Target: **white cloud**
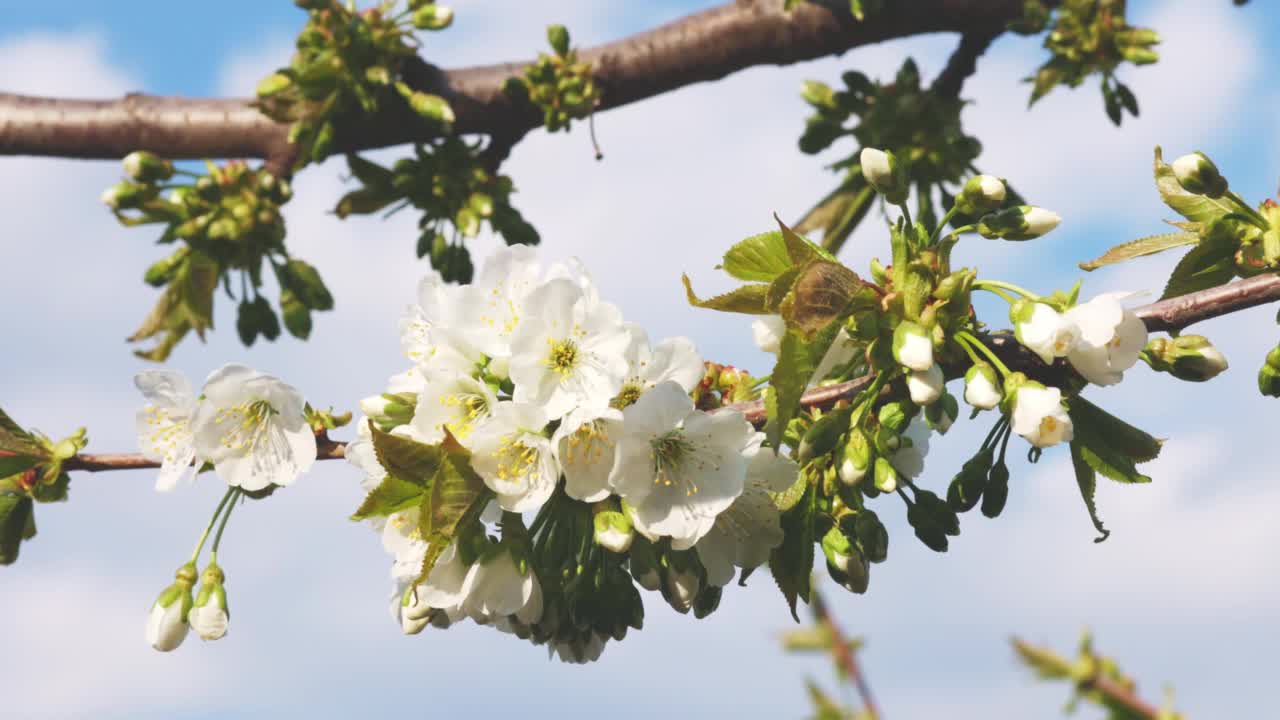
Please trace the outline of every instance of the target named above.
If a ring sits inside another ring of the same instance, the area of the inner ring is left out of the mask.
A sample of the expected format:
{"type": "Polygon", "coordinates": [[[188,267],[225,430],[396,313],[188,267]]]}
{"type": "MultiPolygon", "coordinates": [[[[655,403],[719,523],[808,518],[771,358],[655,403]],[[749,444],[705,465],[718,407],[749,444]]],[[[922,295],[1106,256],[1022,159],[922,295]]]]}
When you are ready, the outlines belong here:
{"type": "Polygon", "coordinates": [[[34,32],[0,39],[0,55],[5,61],[0,67],[0,86],[7,92],[57,97],[113,97],[136,88],[137,82],[121,69],[111,66],[106,57],[106,46],[100,34],[89,32],[60,33],[34,32]]]}

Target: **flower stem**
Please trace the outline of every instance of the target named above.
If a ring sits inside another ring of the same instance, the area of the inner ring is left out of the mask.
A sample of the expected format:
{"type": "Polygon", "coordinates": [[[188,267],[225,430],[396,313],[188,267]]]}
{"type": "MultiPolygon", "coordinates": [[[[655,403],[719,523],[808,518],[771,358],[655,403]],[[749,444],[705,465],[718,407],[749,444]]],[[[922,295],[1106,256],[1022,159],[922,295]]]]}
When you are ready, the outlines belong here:
{"type": "Polygon", "coordinates": [[[999,288],[1011,291],[1031,300],[1036,301],[1042,299],[1039,295],[1019,286],[1007,282],[995,280],[978,280],[974,282],[973,287],[977,289],[982,289],[994,292],[993,288],[999,288]]]}
{"type": "Polygon", "coordinates": [[[194,563],[197,559],[216,521],[226,505],[238,488],[230,487],[222,498],[202,535],[201,535],[195,548],[191,556],[190,562],[194,563]]]}
{"type": "Polygon", "coordinates": [[[938,240],[942,231],[958,211],[958,204],[953,204],[951,209],[946,212],[933,231],[929,240],[929,245],[935,244],[938,240]]]}
{"type": "Polygon", "coordinates": [[[881,389],[887,380],[889,373],[881,370],[876,376],[871,385],[861,392],[854,401],[859,403],[850,419],[850,427],[859,427],[865,414],[869,410],[878,396],[881,389]]]}
{"type": "Polygon", "coordinates": [[[915,234],[914,226],[907,202],[904,202],[898,206],[902,211],[908,237],[914,238],[915,234]]]}
{"type": "Polygon", "coordinates": [[[1004,376],[1009,376],[1011,372],[1007,366],[979,339],[967,331],[959,331],[955,336],[957,340],[970,344],[977,349],[981,351],[1004,376]]]}
{"type": "Polygon", "coordinates": [[[238,498],[241,492],[240,488],[236,487],[229,490],[228,497],[232,497],[232,503],[228,506],[215,535],[211,553],[212,559],[216,561],[216,556],[222,537],[224,531],[230,516],[235,506],[234,500],[238,498]]]}
{"type": "Polygon", "coordinates": [[[1225,195],[1230,200],[1244,211],[1244,213],[1254,220],[1257,225],[1264,231],[1270,229],[1269,224],[1266,219],[1253,208],[1246,203],[1238,194],[1233,191],[1228,190],[1225,195]]]}

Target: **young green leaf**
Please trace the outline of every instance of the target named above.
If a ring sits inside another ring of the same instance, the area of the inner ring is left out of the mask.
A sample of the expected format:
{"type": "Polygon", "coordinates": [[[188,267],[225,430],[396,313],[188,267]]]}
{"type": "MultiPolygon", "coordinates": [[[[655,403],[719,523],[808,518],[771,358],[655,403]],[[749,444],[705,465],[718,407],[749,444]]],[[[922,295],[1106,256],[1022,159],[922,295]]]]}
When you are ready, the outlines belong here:
{"type": "MultiPolygon", "coordinates": [[[[0,408],[0,450],[37,458],[47,458],[51,453],[32,435],[23,429],[0,408]]],[[[1,478],[12,473],[0,473],[1,478]]]]}
{"type": "Polygon", "coordinates": [[[864,307],[875,303],[874,293],[870,291],[855,273],[839,263],[823,261],[814,261],[807,264],[798,274],[790,292],[779,307],[789,329],[794,328],[811,338],[814,334],[846,315],[857,296],[861,295],[859,305],[864,307]]]}
{"type": "Polygon", "coordinates": [[[382,517],[414,507],[420,504],[427,490],[420,484],[404,480],[395,475],[389,475],[369,493],[364,501],[351,517],[352,520],[362,520],[372,517],[382,517]]]}
{"type": "Polygon", "coordinates": [[[727,293],[705,299],[699,299],[692,289],[690,281],[687,275],[682,275],[688,301],[692,306],[726,312],[753,314],[770,314],[771,312],[767,306],[766,297],[770,286],[765,284],[757,284],[745,285],[727,293]]]}
{"type": "Polygon", "coordinates": [[[1096,530],[1100,533],[1099,537],[1095,538],[1095,542],[1101,542],[1107,539],[1110,533],[1104,526],[1098,514],[1094,498],[1096,486],[1096,475],[1094,470],[1084,458],[1082,450],[1077,442],[1071,442],[1070,447],[1072,462],[1080,492],[1091,520],[1096,530]]]}
{"type": "Polygon", "coordinates": [[[780,232],[774,231],[749,237],[735,244],[724,256],[722,268],[731,276],[742,281],[769,283],[774,280],[777,276],[791,268],[793,264],[788,254],[786,245],[780,232]]]}
{"type": "Polygon", "coordinates": [[[782,515],[781,523],[784,534],[784,541],[770,553],[769,566],[776,583],[786,599],[794,619],[798,622],[797,598],[809,603],[811,576],[814,558],[816,498],[816,489],[812,483],[806,483],[805,491],[800,502],[782,515]]]}
{"type": "Polygon", "coordinates": [[[35,530],[32,498],[22,495],[0,493],[0,565],[9,565],[17,561],[21,542],[35,535],[35,530]]]}
{"type": "Polygon", "coordinates": [[[1141,238],[1112,247],[1105,253],[1094,260],[1078,263],[1081,270],[1090,271],[1109,265],[1140,257],[1154,254],[1177,247],[1196,244],[1199,240],[1199,235],[1189,232],[1153,235],[1141,238]]]}
{"type": "Polygon", "coordinates": [[[800,398],[810,378],[834,340],[840,328],[839,323],[832,323],[809,342],[792,332],[785,333],[780,345],[778,356],[766,394],[766,408],[769,420],[766,429],[769,445],[779,448],[782,435],[790,421],[798,412],[800,398]]]}
{"type": "Polygon", "coordinates": [[[1165,299],[1179,296],[1225,284],[1234,278],[1236,273],[1233,248],[1230,244],[1202,241],[1182,258],[1175,267],[1160,299],[1165,299]]]}

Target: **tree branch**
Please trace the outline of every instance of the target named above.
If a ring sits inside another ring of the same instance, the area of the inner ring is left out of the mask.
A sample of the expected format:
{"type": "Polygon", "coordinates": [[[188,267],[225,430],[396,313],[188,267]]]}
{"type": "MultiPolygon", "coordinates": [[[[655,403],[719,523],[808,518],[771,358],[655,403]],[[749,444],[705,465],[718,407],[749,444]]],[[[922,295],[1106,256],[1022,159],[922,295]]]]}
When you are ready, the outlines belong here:
{"type": "MultiPolygon", "coordinates": [[[[1150,304],[1136,309],[1136,313],[1152,332],[1182,329],[1194,323],[1280,300],[1280,275],[1269,274],[1150,304]]],[[[1010,333],[1001,332],[988,335],[986,341],[1009,367],[1026,373],[1034,378],[1047,379],[1056,384],[1068,369],[1061,362],[1048,366],[1014,339],[1010,333]]],[[[63,463],[64,469],[94,471],[157,468],[160,464],[136,454],[80,454],[63,463]]],[[[868,375],[841,383],[811,389],[802,396],[801,403],[806,408],[828,409],[841,400],[850,400],[871,383],[873,377],[868,375]]],[[[763,401],[730,404],[726,407],[740,411],[757,428],[763,427],[768,418],[763,401]]],[[[321,433],[317,438],[319,459],[336,459],[344,457],[346,443],[329,439],[321,433]]],[[[953,379],[959,375],[953,368],[948,377],[953,379]]],[[[0,450],[0,456],[8,454],[0,450]]]]}
{"type": "MultiPolygon", "coordinates": [[[[648,31],[580,52],[581,59],[593,63],[594,77],[604,91],[599,111],[616,108],[695,83],[718,80],[734,72],[760,65],[783,65],[839,54],[856,47],[902,37],[937,32],[989,32],[1021,14],[1022,0],[897,0],[860,23],[851,18],[846,3],[802,3],[789,13],[782,12],[782,0],[736,0],[648,31]]],[[[256,157],[266,159],[274,168],[287,167],[293,156],[286,138],[286,128],[255,111],[249,99],[199,99],[131,94],[119,100],[85,100],[34,97],[0,93],[0,155],[36,155],[99,159],[119,158],[141,148],[168,158],[256,157]]],[[[404,74],[413,87],[444,96],[456,112],[455,131],[519,138],[542,123],[536,111],[514,104],[501,90],[504,80],[520,73],[529,61],[447,70],[417,59],[404,74]]],[[[338,149],[362,150],[428,139],[433,132],[406,108],[338,123],[338,149]]]]}
{"type": "Polygon", "coordinates": [[[1004,32],[1004,24],[992,27],[965,33],[956,49],[950,57],[944,69],[935,79],[932,85],[932,91],[941,97],[959,98],[964,82],[975,73],[977,60],[989,47],[996,37],[1004,32]]]}

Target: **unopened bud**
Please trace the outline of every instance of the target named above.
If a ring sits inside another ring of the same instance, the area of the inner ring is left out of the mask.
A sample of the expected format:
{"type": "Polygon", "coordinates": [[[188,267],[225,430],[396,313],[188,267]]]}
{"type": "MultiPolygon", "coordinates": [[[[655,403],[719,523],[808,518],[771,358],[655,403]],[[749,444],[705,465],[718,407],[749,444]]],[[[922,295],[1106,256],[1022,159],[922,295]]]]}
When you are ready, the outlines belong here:
{"type": "Polygon", "coordinates": [[[103,203],[113,210],[132,209],[137,207],[143,202],[153,197],[153,189],[147,186],[126,181],[122,181],[112,186],[103,192],[100,198],[103,203]]]}
{"type": "Polygon", "coordinates": [[[801,98],[815,108],[821,110],[834,109],[836,105],[832,88],[824,83],[812,80],[805,80],[802,85],[801,98]]]}
{"type": "Polygon", "coordinates": [[[927,331],[915,322],[903,320],[895,330],[893,338],[892,349],[894,358],[897,362],[910,370],[917,371],[925,371],[930,369],[934,364],[932,341],[927,331]]]}
{"type": "Polygon", "coordinates": [[[978,233],[989,239],[1003,239],[1013,241],[1023,241],[1041,237],[1054,229],[1061,223],[1061,217],[1054,212],[1037,207],[1024,205],[1010,208],[983,216],[978,224],[978,233]]]}
{"type": "Polygon", "coordinates": [[[201,585],[195,599],[194,604],[189,614],[189,624],[204,641],[215,640],[224,636],[227,630],[229,615],[224,585],[225,575],[216,563],[211,562],[201,574],[201,585]]]}
{"type": "Polygon", "coordinates": [[[905,381],[911,400],[922,407],[931,405],[941,398],[945,388],[945,379],[941,367],[935,364],[925,371],[913,371],[907,374],[905,381]]]}
{"type": "Polygon", "coordinates": [[[192,606],[192,587],[196,579],[196,569],[193,563],[187,563],[179,568],[175,574],[175,581],[161,593],[153,605],[147,624],[145,634],[148,643],[156,650],[166,652],[176,649],[184,640],[188,632],[188,615],[192,606]]]}
{"type": "Polygon", "coordinates": [[[1003,392],[995,369],[989,363],[981,362],[971,366],[965,375],[965,390],[964,397],[967,403],[980,410],[989,410],[995,408],[1000,402],[1003,397],[1003,392]]]}
{"type": "Polygon", "coordinates": [[[594,539],[597,544],[615,553],[625,553],[630,549],[635,535],[631,520],[626,514],[618,511],[603,511],[595,514],[594,519],[594,539]]]}
{"type": "Polygon", "coordinates": [[[927,424],[930,428],[944,435],[951,427],[958,415],[958,403],[955,397],[949,393],[944,391],[941,397],[935,402],[927,406],[925,410],[925,416],[927,424]]]}
{"type": "Polygon", "coordinates": [[[1197,151],[1177,158],[1171,165],[1175,177],[1182,188],[1192,194],[1203,195],[1212,199],[1220,198],[1228,191],[1228,181],[1223,177],[1214,163],[1202,152],[1197,151]]]}
{"type": "Polygon", "coordinates": [[[289,76],[281,73],[275,73],[262,79],[257,86],[256,93],[258,97],[266,98],[283,92],[291,86],[293,81],[289,76]]]}
{"type": "Polygon", "coordinates": [[[1001,207],[1005,201],[1006,195],[1006,186],[1000,179],[990,175],[978,175],[969,179],[965,184],[956,200],[959,210],[967,215],[991,212],[1001,207]]]}
{"type": "Polygon", "coordinates": [[[418,9],[413,15],[413,23],[416,28],[424,30],[441,30],[450,26],[454,19],[454,12],[451,7],[429,4],[418,9]]]}
{"type": "Polygon", "coordinates": [[[1153,369],[1169,373],[1178,379],[1194,382],[1207,381],[1229,368],[1224,355],[1205,337],[1198,335],[1185,335],[1171,339],[1157,339],[1149,342],[1144,352],[1153,369]]]}
{"type": "Polygon", "coordinates": [[[859,156],[862,173],[867,182],[891,204],[901,204],[906,201],[910,185],[910,180],[904,163],[898,160],[892,153],[872,148],[863,148],[859,156]]]}
{"type": "Polygon", "coordinates": [[[170,161],[162,159],[152,153],[144,151],[135,151],[126,156],[123,160],[123,166],[126,174],[135,181],[145,183],[168,179],[173,176],[174,168],[170,161]]]}
{"type": "Polygon", "coordinates": [[[897,489],[898,483],[897,473],[890,462],[884,457],[880,456],[875,459],[874,472],[874,483],[876,488],[881,491],[887,493],[892,493],[897,489]]]}
{"type": "Polygon", "coordinates": [[[865,433],[859,428],[850,429],[849,437],[844,447],[838,470],[838,476],[842,483],[849,486],[853,486],[859,483],[866,474],[871,464],[872,449],[871,444],[865,433]]]}

